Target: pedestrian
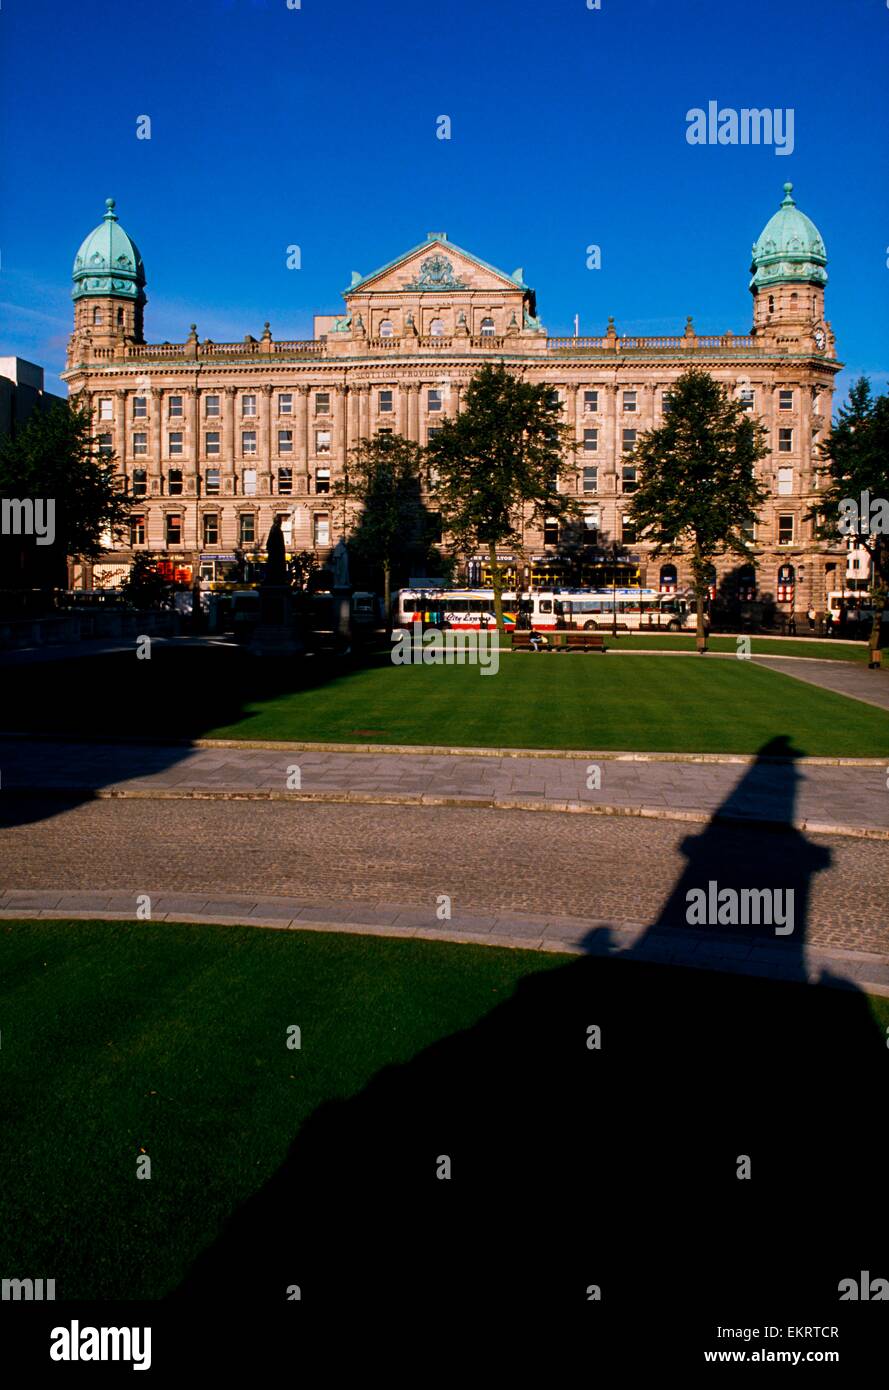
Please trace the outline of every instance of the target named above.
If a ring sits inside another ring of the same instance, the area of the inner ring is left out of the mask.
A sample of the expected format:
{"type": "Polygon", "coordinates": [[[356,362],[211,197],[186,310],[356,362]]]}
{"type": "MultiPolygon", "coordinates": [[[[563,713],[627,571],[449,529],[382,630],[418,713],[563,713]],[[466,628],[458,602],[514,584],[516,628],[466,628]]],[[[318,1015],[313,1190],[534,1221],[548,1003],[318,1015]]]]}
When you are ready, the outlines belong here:
{"type": "Polygon", "coordinates": [[[792,636],[796,636],[796,630],[795,613],[791,612],[789,616],[788,625],[788,634],[792,636]]]}
{"type": "Polygon", "coordinates": [[[828,610],[825,616],[824,624],[825,628],[825,636],[829,638],[832,636],[833,631],[834,619],[832,611],[828,610]]]}
{"type": "Polygon", "coordinates": [[[816,621],[816,611],[813,606],[810,606],[807,612],[807,617],[809,625],[809,632],[814,634],[816,621]]]}

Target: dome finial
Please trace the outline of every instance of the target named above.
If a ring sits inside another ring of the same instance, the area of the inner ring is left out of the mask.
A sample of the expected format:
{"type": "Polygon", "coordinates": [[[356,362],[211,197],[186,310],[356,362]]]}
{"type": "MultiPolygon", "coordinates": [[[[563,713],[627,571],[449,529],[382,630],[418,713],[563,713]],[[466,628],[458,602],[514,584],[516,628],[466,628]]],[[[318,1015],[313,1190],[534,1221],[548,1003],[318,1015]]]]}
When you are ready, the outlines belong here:
{"type": "Polygon", "coordinates": [[[114,210],[116,205],[114,198],[106,198],[106,212],[104,216],[106,220],[117,220],[117,216],[114,210]]]}
{"type": "Polygon", "coordinates": [[[783,186],[785,195],[780,206],[784,207],[795,206],[795,202],[792,196],[793,183],[789,182],[785,182],[783,186]]]}

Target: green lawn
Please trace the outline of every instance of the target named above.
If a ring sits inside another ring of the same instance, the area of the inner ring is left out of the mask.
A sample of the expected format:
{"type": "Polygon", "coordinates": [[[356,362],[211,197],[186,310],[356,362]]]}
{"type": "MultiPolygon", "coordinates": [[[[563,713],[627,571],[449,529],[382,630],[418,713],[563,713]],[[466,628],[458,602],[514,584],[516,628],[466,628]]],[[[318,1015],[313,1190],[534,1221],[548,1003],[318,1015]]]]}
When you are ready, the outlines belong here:
{"type": "MultiPolygon", "coordinates": [[[[417,1142],[423,1171],[446,1140],[462,1154],[474,1143],[508,1146],[507,1173],[551,1213],[556,1188],[541,1179],[540,1164],[589,1169],[590,1156],[570,1150],[581,1091],[600,1084],[602,1106],[616,1105],[625,1120],[599,1127],[615,1150],[613,1183],[630,1182],[620,1144],[647,1163],[651,1134],[708,1112],[703,1148],[718,1134],[722,1098],[730,1127],[742,1118],[745,1143],[776,1146],[775,1125],[786,1124],[788,1145],[809,1143],[805,1126],[830,1125],[834,1070],[846,1098],[860,1072],[869,1088],[887,1063],[880,1036],[889,1022],[889,1001],[843,992],[614,961],[412,940],[170,924],[27,920],[0,922],[0,1075],[0,1271],[57,1279],[57,1298],[158,1297],[173,1289],[238,1208],[262,1190],[260,1208],[248,1206],[247,1237],[285,1227],[285,1200],[297,1200],[303,1226],[317,1210],[320,1240],[348,1280],[352,1256],[330,1232],[360,1175],[381,1172],[417,1142]],[[793,1079],[793,1100],[758,1083],[745,1098],[747,1074],[767,1076],[776,1056],[793,1079]],[[606,1050],[592,1075],[584,1040],[591,1018],[619,1045],[606,1050]],[[293,1142],[310,1144],[311,1163],[280,1186],[293,1142]],[[343,1183],[339,1169],[324,1200],[325,1172],[338,1163],[353,1177],[343,1183]],[[151,1158],[151,1180],[137,1180],[137,1158],[151,1158]],[[287,1049],[287,1029],[301,1028],[301,1049],[287,1049]],[[683,1077],[681,1097],[669,1081],[683,1077]]],[[[697,1198],[707,1166],[695,1138],[695,1163],[681,1167],[697,1198]]],[[[209,1267],[224,1295],[232,1296],[215,1253],[209,1267]]],[[[501,1245],[507,1229],[493,1217],[488,1233],[501,1245]]],[[[239,1273],[250,1282],[264,1274],[259,1260],[239,1273]]],[[[381,1195],[371,1186],[358,1205],[373,1209],[381,1195]]],[[[777,1165],[780,1198],[792,1156],[777,1165]]],[[[286,1252],[291,1277],[298,1260],[291,1235],[286,1252]]],[[[610,1181],[607,1207],[624,1210],[610,1181]]],[[[399,1214],[391,1205],[382,1214],[390,1231],[399,1214]]],[[[665,1181],[663,1144],[658,1152],[658,1175],[665,1181]]],[[[412,1197],[404,1220],[418,1218],[412,1197]]],[[[843,1186],[844,1213],[854,1199],[843,1186]]]]}
{"type": "Polygon", "coordinates": [[[382,667],[359,670],[315,688],[246,703],[243,719],[208,730],[208,737],[580,749],[755,753],[774,737],[787,736],[799,753],[813,755],[882,756],[889,754],[889,715],[747,662],[677,660],[673,658],[617,659],[591,655],[549,656],[502,653],[498,674],[483,676],[476,666],[382,667]]]}
{"type": "MultiPolygon", "coordinates": [[[[868,664],[869,648],[866,642],[850,643],[828,640],[765,638],[758,635],[750,635],[751,654],[845,661],[868,664]]],[[[649,633],[619,634],[615,640],[607,631],[604,635],[606,648],[629,650],[695,650],[695,639],[694,635],[649,633]]],[[[708,647],[715,652],[737,652],[737,637],[714,635],[708,638],[708,647]]]]}
{"type": "Polygon", "coordinates": [[[571,749],[754,753],[775,737],[786,737],[801,755],[889,756],[889,716],[878,709],[798,681],[748,661],[689,657],[499,654],[499,672],[483,676],[477,666],[395,666],[384,656],[365,666],[348,666],[316,658],[286,663],[257,660],[234,648],[154,647],[150,661],[127,653],[90,657],[66,664],[64,700],[58,697],[57,672],[51,665],[18,669],[4,687],[4,730],[65,734],[178,739],[209,737],[260,740],[571,749]]]}

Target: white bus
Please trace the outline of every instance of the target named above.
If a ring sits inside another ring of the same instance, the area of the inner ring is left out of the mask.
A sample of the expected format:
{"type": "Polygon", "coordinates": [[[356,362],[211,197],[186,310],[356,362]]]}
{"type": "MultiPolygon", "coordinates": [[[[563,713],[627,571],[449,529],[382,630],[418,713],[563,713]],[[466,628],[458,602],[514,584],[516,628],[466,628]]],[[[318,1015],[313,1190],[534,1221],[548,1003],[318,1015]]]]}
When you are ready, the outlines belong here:
{"type": "MultiPolygon", "coordinates": [[[[504,591],[502,598],[505,626],[509,631],[516,627],[541,631],[561,629],[611,629],[616,606],[618,631],[658,629],[670,631],[695,630],[695,608],[684,595],[662,594],[655,589],[619,588],[613,589],[559,589],[527,591],[519,594],[511,590],[504,591]]],[[[394,626],[408,627],[416,621],[428,626],[453,629],[493,628],[495,624],[493,590],[489,588],[461,589],[407,589],[398,591],[395,603],[394,626]]]]}

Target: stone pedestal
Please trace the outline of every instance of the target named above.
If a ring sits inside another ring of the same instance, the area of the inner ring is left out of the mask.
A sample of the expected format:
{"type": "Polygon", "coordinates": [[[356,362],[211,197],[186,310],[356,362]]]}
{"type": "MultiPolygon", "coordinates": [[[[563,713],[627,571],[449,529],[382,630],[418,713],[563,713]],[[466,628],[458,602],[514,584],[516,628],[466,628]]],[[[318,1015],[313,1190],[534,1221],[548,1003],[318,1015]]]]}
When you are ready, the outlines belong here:
{"type": "Polygon", "coordinates": [[[291,591],[287,586],[268,585],[260,588],[260,620],[249,643],[248,649],[252,655],[269,656],[292,656],[304,652],[304,645],[296,630],[291,591]]]}
{"type": "Polygon", "coordinates": [[[339,645],[347,649],[352,645],[351,606],[352,587],[335,586],[332,590],[332,606],[333,628],[339,645]]]}

